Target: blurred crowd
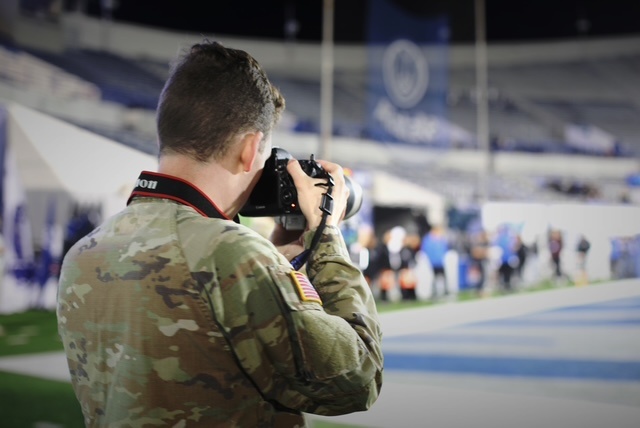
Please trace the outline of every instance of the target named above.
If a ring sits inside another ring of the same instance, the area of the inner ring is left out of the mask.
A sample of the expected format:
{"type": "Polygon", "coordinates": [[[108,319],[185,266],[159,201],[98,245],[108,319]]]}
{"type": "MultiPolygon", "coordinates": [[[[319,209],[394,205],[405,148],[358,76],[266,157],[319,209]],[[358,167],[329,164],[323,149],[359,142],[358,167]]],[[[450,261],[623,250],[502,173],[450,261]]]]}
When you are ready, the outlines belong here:
{"type": "MultiPolygon", "coordinates": [[[[553,285],[580,284],[590,283],[588,266],[604,253],[609,255],[608,265],[609,279],[640,278],[640,235],[610,238],[609,247],[594,254],[592,244],[587,236],[571,234],[559,229],[549,229],[545,235],[534,240],[524,239],[518,225],[502,224],[489,232],[477,224],[464,229],[439,225],[429,226],[422,235],[397,224],[377,234],[372,226],[351,227],[347,221],[343,231],[353,262],[362,270],[378,301],[455,300],[463,291],[481,298],[496,293],[511,293],[528,287],[547,284],[553,285]]],[[[61,258],[75,242],[95,227],[99,217],[99,207],[90,205],[77,205],[63,230],[61,248],[55,249],[49,245],[35,246],[34,255],[11,267],[16,278],[34,289],[32,307],[44,307],[43,290],[50,281],[57,281],[61,258]]],[[[267,237],[274,224],[271,218],[254,218],[247,224],[267,237]]],[[[0,239],[0,250],[3,259],[7,245],[18,245],[15,239],[0,239]]]]}
{"type": "MultiPolygon", "coordinates": [[[[392,227],[377,237],[371,228],[364,228],[348,243],[353,261],[362,269],[377,298],[381,301],[414,300],[454,300],[462,290],[481,297],[496,293],[508,293],[536,285],[583,285],[589,282],[588,265],[592,244],[583,233],[568,242],[565,231],[550,228],[545,236],[526,243],[518,228],[508,224],[502,224],[491,232],[478,227],[463,232],[436,225],[422,235],[410,232],[400,225],[392,227]]],[[[640,276],[640,236],[610,239],[610,280],[640,276]]]]}

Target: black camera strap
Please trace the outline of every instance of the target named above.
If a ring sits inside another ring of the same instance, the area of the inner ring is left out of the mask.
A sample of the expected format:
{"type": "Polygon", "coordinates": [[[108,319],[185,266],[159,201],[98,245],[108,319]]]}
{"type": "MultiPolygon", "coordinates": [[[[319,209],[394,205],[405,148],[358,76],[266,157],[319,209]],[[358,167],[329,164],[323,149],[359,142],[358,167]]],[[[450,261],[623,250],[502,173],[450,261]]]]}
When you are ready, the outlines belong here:
{"type": "MultiPolygon", "coordinates": [[[[134,188],[127,202],[127,206],[136,197],[151,197],[169,199],[191,207],[205,217],[224,219],[230,220],[215,204],[212,200],[197,188],[188,182],[179,178],[160,173],[147,171],[142,171],[137,180],[134,188]]],[[[239,224],[239,218],[237,215],[233,220],[239,224]]]]}
{"type": "Polygon", "coordinates": [[[292,266],[298,271],[307,261],[316,247],[326,226],[327,217],[332,214],[333,208],[333,202],[332,191],[335,183],[330,174],[327,174],[327,183],[322,185],[327,185],[327,192],[324,194],[319,208],[323,213],[320,224],[316,230],[313,237],[309,248],[298,255],[291,260],[292,266]]]}

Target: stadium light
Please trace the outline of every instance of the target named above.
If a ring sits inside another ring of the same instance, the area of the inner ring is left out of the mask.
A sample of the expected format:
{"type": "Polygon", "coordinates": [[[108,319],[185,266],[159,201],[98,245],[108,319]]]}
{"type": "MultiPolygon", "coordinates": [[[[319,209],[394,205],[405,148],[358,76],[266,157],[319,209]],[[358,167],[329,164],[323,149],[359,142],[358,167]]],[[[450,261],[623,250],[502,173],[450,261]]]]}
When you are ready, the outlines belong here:
{"type": "Polygon", "coordinates": [[[323,23],[322,46],[321,73],[321,113],[320,121],[321,125],[320,136],[320,146],[321,159],[330,160],[330,146],[332,135],[332,115],[333,93],[333,68],[334,70],[333,56],[334,0],[323,0],[323,23]]]}
{"type": "Polygon", "coordinates": [[[489,189],[489,176],[491,173],[492,157],[489,141],[488,100],[488,77],[486,31],[485,0],[475,0],[475,32],[476,86],[477,112],[477,120],[476,133],[479,145],[479,149],[483,151],[485,156],[485,164],[481,172],[480,186],[481,200],[482,204],[488,202],[490,198],[489,189]]]}

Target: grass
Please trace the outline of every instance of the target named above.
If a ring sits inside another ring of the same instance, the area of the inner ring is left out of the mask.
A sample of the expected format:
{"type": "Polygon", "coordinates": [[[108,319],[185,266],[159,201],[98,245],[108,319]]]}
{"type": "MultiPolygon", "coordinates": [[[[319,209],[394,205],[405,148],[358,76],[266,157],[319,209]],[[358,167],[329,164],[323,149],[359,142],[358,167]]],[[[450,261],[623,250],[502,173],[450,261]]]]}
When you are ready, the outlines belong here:
{"type": "MultiPolygon", "coordinates": [[[[26,427],[63,427],[67,428],[84,427],[81,411],[70,383],[42,379],[34,377],[5,372],[0,372],[0,412],[2,416],[2,426],[19,428],[26,427]]],[[[8,315],[0,316],[0,357],[64,350],[57,332],[56,316],[54,311],[34,310],[8,315]]]]}
{"type": "Polygon", "coordinates": [[[82,414],[70,383],[47,380],[4,372],[0,372],[0,406],[2,417],[2,426],[20,428],[25,427],[63,427],[67,428],[84,427],[82,414]]]}
{"type": "Polygon", "coordinates": [[[62,350],[62,344],[57,331],[57,325],[55,312],[43,310],[33,310],[15,314],[0,316],[0,356],[6,356],[62,350]]]}

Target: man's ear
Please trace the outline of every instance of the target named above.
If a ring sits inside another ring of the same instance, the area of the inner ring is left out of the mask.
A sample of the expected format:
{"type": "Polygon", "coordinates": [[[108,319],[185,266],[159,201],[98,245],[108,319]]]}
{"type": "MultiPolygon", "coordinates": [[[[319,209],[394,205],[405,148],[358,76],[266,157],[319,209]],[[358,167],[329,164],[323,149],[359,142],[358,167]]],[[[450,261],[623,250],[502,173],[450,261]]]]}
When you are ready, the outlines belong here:
{"type": "Polygon", "coordinates": [[[260,143],[264,137],[264,135],[261,131],[256,132],[246,133],[243,138],[242,145],[241,158],[240,158],[244,172],[250,172],[253,168],[254,162],[259,153],[260,143]]]}

